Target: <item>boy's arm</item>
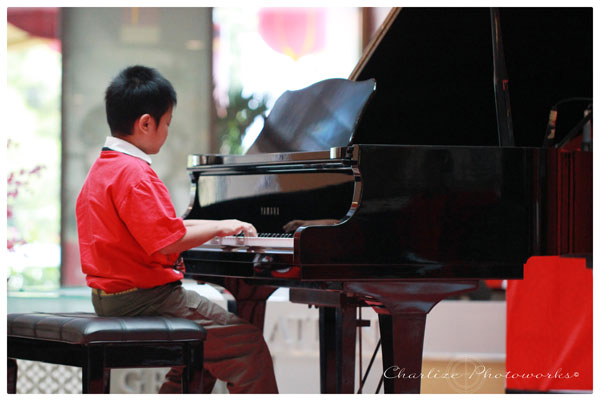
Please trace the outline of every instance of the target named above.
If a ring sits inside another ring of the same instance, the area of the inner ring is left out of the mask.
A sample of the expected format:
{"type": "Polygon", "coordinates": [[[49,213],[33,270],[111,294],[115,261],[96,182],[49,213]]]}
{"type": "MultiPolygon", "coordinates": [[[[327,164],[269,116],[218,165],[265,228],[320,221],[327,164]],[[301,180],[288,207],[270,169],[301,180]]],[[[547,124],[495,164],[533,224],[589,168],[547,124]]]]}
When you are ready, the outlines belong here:
{"type": "Polygon", "coordinates": [[[205,222],[216,222],[212,220],[190,219],[184,219],[183,222],[184,226],[188,227],[191,226],[207,223],[205,222]]]}
{"type": "Polygon", "coordinates": [[[166,254],[179,253],[202,244],[216,236],[228,236],[235,235],[243,231],[245,236],[257,236],[257,232],[253,225],[239,220],[183,220],[187,230],[185,234],[182,238],[160,250],[159,253],[166,254]]]}

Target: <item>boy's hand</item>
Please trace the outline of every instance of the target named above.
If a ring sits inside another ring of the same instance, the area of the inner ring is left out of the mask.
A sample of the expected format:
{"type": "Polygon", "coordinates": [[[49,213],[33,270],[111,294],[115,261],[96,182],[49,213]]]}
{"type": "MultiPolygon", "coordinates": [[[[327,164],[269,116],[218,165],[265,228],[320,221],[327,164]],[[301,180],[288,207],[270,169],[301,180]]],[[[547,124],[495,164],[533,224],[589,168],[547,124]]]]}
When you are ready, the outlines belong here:
{"type": "Polygon", "coordinates": [[[288,233],[293,232],[299,227],[302,226],[306,225],[307,221],[303,220],[292,220],[284,225],[283,228],[284,232],[288,233]]]}
{"type": "Polygon", "coordinates": [[[334,219],[322,219],[318,220],[293,220],[285,224],[283,227],[284,232],[288,233],[293,232],[298,228],[302,226],[313,225],[333,225],[338,223],[341,221],[334,219]]]}
{"type": "Polygon", "coordinates": [[[257,230],[252,224],[237,220],[233,219],[231,220],[224,220],[218,221],[218,225],[219,229],[218,232],[218,236],[224,237],[225,236],[232,236],[237,234],[243,232],[245,236],[252,237],[257,237],[257,230]]]}
{"type": "Polygon", "coordinates": [[[183,237],[171,244],[166,246],[159,253],[166,254],[178,253],[200,245],[206,242],[216,236],[232,236],[237,234],[243,232],[245,236],[252,237],[256,237],[257,233],[256,229],[252,224],[237,220],[198,220],[193,219],[189,220],[184,220],[186,231],[183,237]]]}

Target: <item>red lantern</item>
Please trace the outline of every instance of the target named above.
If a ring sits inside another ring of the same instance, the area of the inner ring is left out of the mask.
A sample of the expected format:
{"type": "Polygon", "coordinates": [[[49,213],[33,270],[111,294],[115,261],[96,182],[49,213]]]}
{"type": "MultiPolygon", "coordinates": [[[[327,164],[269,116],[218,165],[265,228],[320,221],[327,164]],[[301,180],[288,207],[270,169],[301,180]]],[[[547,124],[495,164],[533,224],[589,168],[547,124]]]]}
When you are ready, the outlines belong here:
{"type": "Polygon", "coordinates": [[[58,8],[54,7],[43,8],[41,7],[37,8],[33,7],[28,8],[16,7],[11,7],[7,9],[7,22],[8,22],[25,31],[34,36],[51,39],[57,38],[58,16],[58,8]]]}
{"type": "Polygon", "coordinates": [[[326,26],[326,9],[316,8],[264,8],[259,11],[258,17],[259,33],[268,45],[276,51],[289,56],[293,59],[297,60],[304,55],[322,50],[325,44],[326,26]]]}
{"type": "MultiPolygon", "coordinates": [[[[25,32],[31,37],[49,39],[48,45],[57,52],[61,52],[61,44],[58,32],[58,28],[59,8],[55,7],[9,7],[7,10],[7,22],[25,32]]],[[[23,38],[19,38],[19,42],[23,42],[23,38]]],[[[8,42],[11,43],[10,36],[8,42]]]]}

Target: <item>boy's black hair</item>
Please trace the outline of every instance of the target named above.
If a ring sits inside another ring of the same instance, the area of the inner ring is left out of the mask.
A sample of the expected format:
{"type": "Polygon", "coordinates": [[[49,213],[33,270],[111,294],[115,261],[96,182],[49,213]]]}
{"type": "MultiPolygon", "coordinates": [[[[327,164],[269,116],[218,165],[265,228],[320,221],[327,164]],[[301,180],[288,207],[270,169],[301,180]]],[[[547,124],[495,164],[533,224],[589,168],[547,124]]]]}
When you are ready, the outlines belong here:
{"type": "Polygon", "coordinates": [[[158,124],[160,119],[170,108],[175,106],[177,102],[175,90],[169,81],[153,68],[138,65],[125,68],[112,80],[105,93],[105,101],[107,120],[112,135],[126,136],[132,134],[133,125],[136,119],[144,114],[150,114],[158,124]]]}

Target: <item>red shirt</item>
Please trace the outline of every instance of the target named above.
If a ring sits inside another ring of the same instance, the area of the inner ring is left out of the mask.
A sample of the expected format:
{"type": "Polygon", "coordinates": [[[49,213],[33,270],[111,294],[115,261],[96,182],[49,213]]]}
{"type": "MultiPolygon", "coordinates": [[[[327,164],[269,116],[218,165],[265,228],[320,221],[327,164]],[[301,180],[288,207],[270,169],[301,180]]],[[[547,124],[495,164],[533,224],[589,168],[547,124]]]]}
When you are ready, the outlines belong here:
{"type": "Polygon", "coordinates": [[[147,162],[134,156],[111,150],[104,150],[91,168],[76,202],[76,213],[82,269],[86,276],[88,286],[112,293],[134,288],[150,288],[181,279],[183,274],[171,268],[178,258],[179,254],[162,255],[158,251],[180,239],[187,232],[181,218],[177,218],[167,189],[147,162]]]}

